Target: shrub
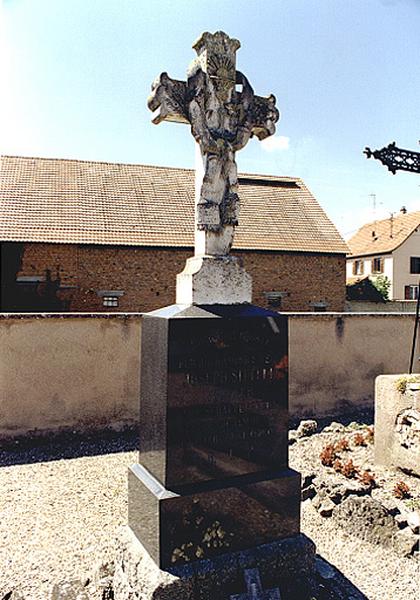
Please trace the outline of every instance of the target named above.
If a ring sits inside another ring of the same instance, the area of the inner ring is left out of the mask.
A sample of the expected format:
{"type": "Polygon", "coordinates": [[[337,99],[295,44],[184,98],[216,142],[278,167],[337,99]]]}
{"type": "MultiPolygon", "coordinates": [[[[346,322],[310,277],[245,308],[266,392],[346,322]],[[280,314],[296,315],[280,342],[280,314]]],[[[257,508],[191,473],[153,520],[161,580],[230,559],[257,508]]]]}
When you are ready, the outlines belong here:
{"type": "Polygon", "coordinates": [[[374,286],[382,296],[382,297],[384,301],[388,301],[389,299],[389,291],[391,284],[391,282],[387,276],[383,275],[380,275],[371,280],[374,286]]]}
{"type": "Polygon", "coordinates": [[[399,499],[409,498],[410,494],[410,489],[408,485],[404,482],[400,481],[396,483],[396,484],[393,491],[395,497],[399,499]]]}
{"type": "Polygon", "coordinates": [[[368,471],[363,471],[363,472],[359,474],[359,478],[362,483],[371,487],[375,487],[376,483],[374,474],[373,474],[368,471]]]}
{"type": "Polygon", "coordinates": [[[366,444],[365,438],[363,434],[359,433],[356,433],[353,439],[354,444],[357,446],[365,446],[366,444]]]}
{"type": "Polygon", "coordinates": [[[350,478],[354,478],[358,473],[358,468],[354,465],[352,460],[351,459],[344,463],[342,467],[341,472],[345,477],[350,478]]]}
{"type": "Polygon", "coordinates": [[[336,459],[333,464],[333,467],[335,471],[341,473],[343,468],[343,464],[341,460],[337,459],[336,459]]]}
{"type": "Polygon", "coordinates": [[[337,458],[337,456],[335,448],[333,444],[327,444],[323,449],[320,454],[321,463],[325,466],[332,467],[334,463],[334,462],[337,458]]]}
{"type": "Polygon", "coordinates": [[[349,443],[347,439],[348,438],[342,438],[337,442],[335,447],[338,452],[343,451],[347,451],[351,448],[349,448],[349,443]]]}
{"type": "Polygon", "coordinates": [[[372,444],[374,441],[374,427],[372,426],[373,427],[368,427],[366,431],[365,440],[368,443],[372,444]]]}

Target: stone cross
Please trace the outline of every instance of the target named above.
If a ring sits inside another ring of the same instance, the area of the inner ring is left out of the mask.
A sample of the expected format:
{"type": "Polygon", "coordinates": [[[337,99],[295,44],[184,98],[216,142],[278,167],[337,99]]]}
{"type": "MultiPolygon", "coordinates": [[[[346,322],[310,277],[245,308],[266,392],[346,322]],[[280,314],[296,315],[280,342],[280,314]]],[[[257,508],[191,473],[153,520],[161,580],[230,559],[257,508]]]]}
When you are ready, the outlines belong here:
{"type": "Polygon", "coordinates": [[[229,600],[281,600],[280,592],[278,588],[265,591],[262,590],[262,586],[258,569],[255,568],[251,569],[246,569],[244,572],[244,576],[248,593],[236,595],[231,595],[229,600]]]}
{"type": "Polygon", "coordinates": [[[241,43],[221,31],[214,33],[204,32],[193,46],[198,55],[188,68],[187,82],[171,79],[165,71],[153,83],[152,92],[148,100],[148,107],[153,111],[157,111],[152,123],[157,124],[164,120],[190,124],[192,133],[199,147],[200,159],[196,173],[195,216],[195,256],[227,256],[232,245],[234,230],[238,224],[239,206],[237,171],[235,153],[246,145],[249,139],[254,135],[261,140],[273,134],[279,113],[275,106],[276,99],[273,95],[262,97],[256,95],[246,77],[236,69],[236,53],[241,43]]]}

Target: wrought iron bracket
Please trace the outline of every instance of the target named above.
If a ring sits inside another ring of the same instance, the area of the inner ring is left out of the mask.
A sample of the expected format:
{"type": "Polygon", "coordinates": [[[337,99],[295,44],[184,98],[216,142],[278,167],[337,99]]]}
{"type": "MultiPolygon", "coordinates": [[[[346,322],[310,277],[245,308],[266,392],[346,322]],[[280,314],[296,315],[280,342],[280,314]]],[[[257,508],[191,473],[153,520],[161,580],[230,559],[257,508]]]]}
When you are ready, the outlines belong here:
{"type": "Polygon", "coordinates": [[[420,152],[397,148],[394,141],[380,150],[372,150],[367,146],[364,151],[368,159],[372,157],[380,161],[384,165],[386,166],[391,173],[395,174],[397,170],[402,170],[416,173],[420,173],[420,152]]]}

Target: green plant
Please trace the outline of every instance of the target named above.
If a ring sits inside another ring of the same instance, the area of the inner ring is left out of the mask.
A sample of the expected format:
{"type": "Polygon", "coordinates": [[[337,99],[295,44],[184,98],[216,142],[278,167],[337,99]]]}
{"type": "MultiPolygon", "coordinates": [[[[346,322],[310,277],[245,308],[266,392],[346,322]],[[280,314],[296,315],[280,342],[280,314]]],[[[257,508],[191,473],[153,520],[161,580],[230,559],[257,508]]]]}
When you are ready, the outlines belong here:
{"type": "Polygon", "coordinates": [[[389,293],[391,282],[387,276],[383,275],[377,275],[372,281],[374,286],[381,295],[384,301],[389,301],[389,293]]]}
{"type": "Polygon", "coordinates": [[[414,511],[415,510],[420,510],[420,498],[414,498],[407,500],[405,504],[407,508],[414,511]]]}
{"type": "Polygon", "coordinates": [[[399,499],[409,498],[410,494],[410,489],[408,485],[404,482],[400,481],[396,483],[396,484],[393,491],[395,497],[399,499]]]}

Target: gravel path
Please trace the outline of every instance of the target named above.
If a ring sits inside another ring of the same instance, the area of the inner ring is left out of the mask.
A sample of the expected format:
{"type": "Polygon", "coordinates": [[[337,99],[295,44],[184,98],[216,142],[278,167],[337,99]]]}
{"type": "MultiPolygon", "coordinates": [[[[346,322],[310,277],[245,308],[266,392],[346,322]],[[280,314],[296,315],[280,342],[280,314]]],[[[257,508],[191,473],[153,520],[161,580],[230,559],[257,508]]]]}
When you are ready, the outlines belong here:
{"type": "MultiPolygon", "coordinates": [[[[113,543],[117,528],[126,522],[126,504],[127,466],[138,458],[132,442],[122,439],[105,443],[92,440],[84,448],[77,444],[78,452],[92,455],[63,458],[72,454],[68,447],[63,450],[39,448],[31,451],[19,449],[0,454],[0,464],[6,464],[0,468],[1,495],[0,500],[0,599],[13,588],[17,588],[27,600],[49,600],[53,585],[60,580],[89,577],[98,565],[112,557],[113,543]],[[100,454],[94,456],[95,448],[100,454]]],[[[412,559],[399,559],[393,552],[350,537],[335,528],[333,522],[322,518],[312,507],[309,500],[302,504],[302,530],[315,541],[319,555],[333,564],[371,600],[418,600],[420,587],[420,563],[412,559]]]]}

